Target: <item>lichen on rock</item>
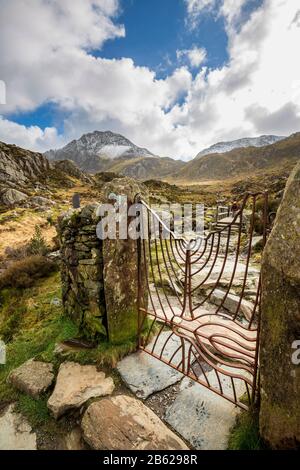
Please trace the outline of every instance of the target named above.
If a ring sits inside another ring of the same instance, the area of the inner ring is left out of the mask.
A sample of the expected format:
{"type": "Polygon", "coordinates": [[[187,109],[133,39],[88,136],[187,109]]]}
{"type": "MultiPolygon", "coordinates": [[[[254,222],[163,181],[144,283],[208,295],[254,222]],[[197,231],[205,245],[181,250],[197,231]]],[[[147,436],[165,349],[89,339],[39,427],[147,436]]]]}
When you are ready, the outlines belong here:
{"type": "Polygon", "coordinates": [[[279,209],[274,227],[265,249],[262,266],[262,309],[260,351],[261,389],[260,433],[272,448],[297,448],[300,444],[300,409],[299,405],[300,387],[300,366],[293,363],[292,358],[293,351],[292,346],[294,342],[300,339],[300,164],[298,164],[292,173],[287,184],[282,203],[279,209]]]}

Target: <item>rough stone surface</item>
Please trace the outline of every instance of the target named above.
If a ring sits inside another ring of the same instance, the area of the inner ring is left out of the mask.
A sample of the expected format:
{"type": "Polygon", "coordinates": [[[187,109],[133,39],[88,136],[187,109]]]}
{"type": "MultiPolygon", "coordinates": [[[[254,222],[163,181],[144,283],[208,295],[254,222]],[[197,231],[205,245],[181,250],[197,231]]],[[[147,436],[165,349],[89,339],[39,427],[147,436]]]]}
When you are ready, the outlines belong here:
{"type": "Polygon", "coordinates": [[[78,408],[89,399],[91,398],[109,395],[114,391],[114,383],[112,378],[106,378],[104,373],[97,371],[96,366],[86,365],[83,366],[73,362],[64,362],[60,366],[54,390],[48,401],[48,407],[56,418],[60,417],[64,413],[68,410],[74,408],[78,408]]]}
{"type": "Polygon", "coordinates": [[[55,202],[47,198],[40,196],[32,196],[29,201],[32,205],[41,207],[45,208],[46,207],[55,205],[55,202]]]}
{"type": "MultiPolygon", "coordinates": [[[[160,391],[177,382],[183,378],[183,375],[179,372],[153,357],[143,351],[139,351],[126,357],[118,363],[117,368],[121,376],[130,389],[140,398],[145,399],[154,393],[160,391]]],[[[171,358],[180,345],[180,339],[177,337],[172,337],[164,351],[164,358],[171,358]]],[[[156,345],[159,351],[171,333],[166,332],[161,334],[156,345]]],[[[155,338],[148,347],[150,350],[153,345],[155,340],[155,338]]]]}
{"type": "Polygon", "coordinates": [[[87,447],[84,442],[82,438],[82,432],[80,427],[78,426],[70,431],[69,433],[64,436],[64,446],[65,450],[83,450],[87,447]]]}
{"type": "Polygon", "coordinates": [[[244,317],[249,321],[252,317],[254,308],[254,304],[244,299],[240,300],[240,297],[231,293],[226,294],[226,291],[219,289],[215,289],[212,294],[209,301],[217,305],[221,305],[232,314],[236,314],[238,309],[239,313],[244,315],[244,317]]]}
{"type": "Polygon", "coordinates": [[[300,164],[298,164],[289,178],[281,205],[278,212],[274,227],[267,243],[263,257],[262,270],[262,309],[260,354],[261,374],[261,394],[260,431],[263,438],[274,448],[294,448],[300,445],[300,408],[299,404],[300,390],[300,366],[292,362],[293,343],[300,339],[300,164]]]}
{"type": "Polygon", "coordinates": [[[116,202],[111,198],[113,194],[123,198],[118,205],[125,208],[124,215],[120,217],[120,225],[127,227],[128,223],[128,238],[124,240],[119,237],[116,239],[106,239],[103,243],[103,254],[104,270],[103,274],[108,326],[108,332],[111,343],[122,343],[137,336],[138,324],[137,291],[138,287],[137,252],[137,243],[135,239],[131,239],[129,234],[130,224],[134,217],[127,217],[127,212],[134,203],[136,195],[146,191],[144,187],[128,177],[116,179],[106,185],[104,190],[105,202],[110,203],[116,202]]]}
{"type": "Polygon", "coordinates": [[[14,405],[10,405],[0,416],[0,450],[36,450],[37,446],[36,439],[36,434],[32,432],[32,428],[31,427],[23,416],[18,413],[14,412],[14,405]]]}
{"type": "MultiPolygon", "coordinates": [[[[124,240],[101,240],[97,234],[97,228],[102,216],[97,210],[101,206],[91,205],[78,209],[71,210],[60,218],[58,229],[61,246],[62,270],[62,297],[65,311],[78,325],[85,335],[93,339],[106,337],[113,343],[121,343],[134,339],[137,335],[137,243],[129,237],[124,240]]],[[[128,206],[132,205],[135,195],[145,189],[130,178],[115,179],[103,188],[102,203],[115,204],[109,196],[113,194],[117,196],[127,196],[128,206]]]]}
{"type": "MultiPolygon", "coordinates": [[[[201,272],[193,276],[192,285],[195,287],[201,285],[202,289],[207,289],[215,286],[218,280],[218,286],[227,288],[230,283],[233,288],[242,286],[244,281],[246,265],[245,263],[238,263],[235,268],[235,259],[232,257],[228,257],[224,269],[223,266],[224,261],[220,258],[215,262],[213,270],[211,271],[213,261],[209,262],[201,272]],[[232,274],[235,269],[235,275],[232,281],[232,274]],[[222,272],[221,278],[219,279],[220,272],[222,272]]],[[[251,289],[258,285],[259,277],[259,270],[256,268],[250,265],[248,269],[248,272],[246,284],[246,289],[251,289]]],[[[192,269],[200,269],[196,267],[192,269]]]]}
{"type": "Polygon", "coordinates": [[[90,205],[81,209],[71,210],[60,219],[58,229],[61,246],[61,254],[62,298],[65,312],[81,329],[84,334],[88,337],[94,338],[99,336],[107,337],[106,320],[106,314],[103,279],[103,266],[102,243],[97,237],[96,228],[99,219],[96,215],[97,205],[90,205]]]}
{"type": "Polygon", "coordinates": [[[2,201],[4,205],[11,206],[24,201],[29,197],[24,193],[15,189],[7,189],[2,195],[2,201]]]}
{"type": "Polygon", "coordinates": [[[35,398],[48,389],[52,383],[54,378],[53,365],[50,363],[41,362],[31,359],[19,367],[11,372],[8,378],[9,382],[15,387],[21,391],[35,398]]]}
{"type": "MultiPolygon", "coordinates": [[[[197,450],[227,450],[230,431],[235,422],[239,409],[231,403],[208,389],[194,382],[185,377],[180,386],[180,391],[172,405],[166,410],[165,421],[197,450]]],[[[215,376],[214,371],[206,373],[212,384],[215,376]]],[[[239,393],[242,395],[244,391],[242,388],[239,393]]],[[[223,383],[225,391],[226,384],[223,383]]]]}
{"type": "Polygon", "coordinates": [[[84,415],[82,422],[82,426],[84,438],[91,447],[97,450],[183,450],[188,449],[184,442],[171,431],[167,427],[155,414],[140,401],[131,397],[121,395],[104,399],[94,403],[89,406],[84,415]]]}

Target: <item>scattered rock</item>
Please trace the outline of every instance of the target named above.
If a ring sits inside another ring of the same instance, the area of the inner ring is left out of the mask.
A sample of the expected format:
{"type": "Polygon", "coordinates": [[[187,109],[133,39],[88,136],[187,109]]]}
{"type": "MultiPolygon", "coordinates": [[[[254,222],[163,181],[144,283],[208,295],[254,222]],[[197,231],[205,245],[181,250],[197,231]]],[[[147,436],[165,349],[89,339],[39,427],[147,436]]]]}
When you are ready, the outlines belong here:
{"type": "Polygon", "coordinates": [[[41,207],[46,207],[55,205],[55,201],[54,203],[52,200],[39,196],[32,196],[29,201],[31,205],[41,207]]]}
{"type": "Polygon", "coordinates": [[[57,251],[55,251],[47,254],[47,258],[52,259],[50,260],[56,261],[61,259],[61,254],[59,250],[57,251]]]}
{"type": "Polygon", "coordinates": [[[34,359],[30,359],[19,367],[13,370],[8,377],[8,381],[15,387],[21,391],[35,398],[48,389],[52,383],[54,378],[53,367],[52,363],[47,363],[38,361],[34,361],[34,359]]]}
{"type": "MultiPolygon", "coordinates": [[[[118,363],[117,368],[121,376],[130,389],[140,398],[145,399],[155,392],[160,391],[181,380],[184,376],[179,372],[177,371],[143,351],[139,351],[126,357],[118,363]]],[[[180,345],[180,339],[173,336],[164,350],[164,358],[171,358],[180,345]]],[[[170,335],[169,331],[160,335],[157,344],[158,351],[162,346],[166,341],[170,335]]],[[[153,339],[148,348],[150,349],[156,339],[153,339]]]]}
{"type": "Polygon", "coordinates": [[[84,415],[81,424],[84,438],[89,445],[94,449],[99,450],[187,450],[188,448],[183,441],[172,432],[167,427],[155,414],[140,401],[131,397],[121,395],[104,399],[94,403],[89,406],[84,415]]]}
{"type": "Polygon", "coordinates": [[[2,195],[2,202],[4,205],[11,206],[22,202],[26,200],[28,197],[26,194],[15,189],[7,189],[2,195]]]}
{"type": "Polygon", "coordinates": [[[61,306],[62,304],[62,303],[61,299],[57,298],[53,298],[52,300],[51,298],[50,304],[56,306],[61,306]]]}
{"type": "Polygon", "coordinates": [[[81,407],[85,402],[91,398],[109,395],[114,391],[114,384],[112,378],[106,378],[104,372],[98,372],[96,366],[88,365],[83,366],[77,363],[71,362],[64,362],[60,366],[54,390],[48,401],[48,407],[52,412],[56,419],[58,418],[69,409],[81,407]]]}
{"type": "Polygon", "coordinates": [[[36,439],[36,434],[32,432],[32,428],[21,414],[14,412],[14,405],[10,405],[0,417],[0,450],[36,450],[37,446],[36,439]]]}

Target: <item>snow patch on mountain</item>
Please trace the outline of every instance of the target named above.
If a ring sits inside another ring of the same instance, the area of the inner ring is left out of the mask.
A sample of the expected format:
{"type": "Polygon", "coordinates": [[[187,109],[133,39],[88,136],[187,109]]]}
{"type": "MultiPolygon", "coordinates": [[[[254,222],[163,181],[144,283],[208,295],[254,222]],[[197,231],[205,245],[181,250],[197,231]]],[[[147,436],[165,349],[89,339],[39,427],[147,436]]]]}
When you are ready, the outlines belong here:
{"type": "Polygon", "coordinates": [[[151,152],[144,148],[141,148],[132,143],[130,140],[119,134],[108,131],[104,132],[96,131],[91,133],[85,134],[78,140],[74,140],[61,149],[48,151],[44,154],[51,160],[59,160],[67,157],[82,165],[86,159],[98,157],[113,159],[125,156],[129,158],[141,156],[145,157],[149,156],[153,157],[154,156],[151,152]]]}

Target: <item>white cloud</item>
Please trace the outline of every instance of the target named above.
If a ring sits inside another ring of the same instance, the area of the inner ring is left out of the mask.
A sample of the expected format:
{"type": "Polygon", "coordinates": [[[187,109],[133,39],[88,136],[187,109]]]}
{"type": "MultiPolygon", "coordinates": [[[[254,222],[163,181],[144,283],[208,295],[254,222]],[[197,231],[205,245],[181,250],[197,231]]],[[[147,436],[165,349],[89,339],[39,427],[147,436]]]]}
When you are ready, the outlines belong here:
{"type": "Polygon", "coordinates": [[[87,131],[109,129],[122,133],[139,145],[148,147],[154,153],[176,157],[191,157],[204,147],[217,141],[255,135],[267,132],[287,134],[300,130],[300,61],[295,47],[300,43],[300,29],[298,24],[299,0],[266,0],[249,18],[243,18],[243,6],[247,0],[191,1],[187,3],[189,14],[211,9],[224,17],[228,43],[229,62],[224,66],[216,69],[204,68],[199,55],[184,55],[199,68],[194,79],[186,66],[180,67],[164,80],[159,80],[150,68],[136,66],[131,59],[109,60],[91,55],[91,49],[99,49],[106,40],[124,36],[124,27],[117,22],[118,0],[68,0],[62,1],[32,0],[0,0],[1,9],[0,30],[1,79],[5,81],[7,88],[7,105],[1,105],[3,117],[0,121],[0,139],[38,150],[59,146],[87,131]],[[48,102],[54,103],[59,113],[65,115],[63,136],[53,127],[43,130],[36,126],[26,127],[9,121],[9,112],[30,111],[48,102]]]}
{"type": "Polygon", "coordinates": [[[194,29],[197,25],[200,17],[203,13],[204,12],[208,12],[212,10],[216,7],[217,1],[218,0],[184,0],[184,1],[186,5],[188,15],[186,21],[188,25],[191,29],[194,29]]]}
{"type": "Polygon", "coordinates": [[[38,126],[31,126],[27,127],[3,118],[0,115],[0,141],[3,141],[7,143],[12,143],[19,146],[43,152],[50,148],[54,148],[62,146],[67,143],[62,136],[58,136],[56,128],[52,127],[48,127],[43,130],[38,126]]]}
{"type": "Polygon", "coordinates": [[[180,60],[186,57],[192,67],[197,68],[205,61],[207,54],[206,49],[204,48],[194,46],[194,47],[188,50],[177,50],[176,53],[178,59],[180,60]]]}

